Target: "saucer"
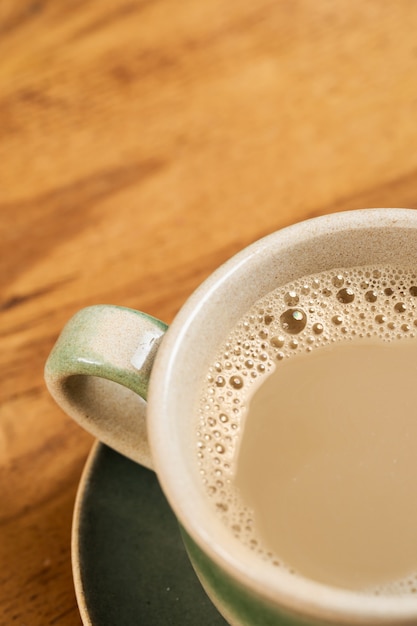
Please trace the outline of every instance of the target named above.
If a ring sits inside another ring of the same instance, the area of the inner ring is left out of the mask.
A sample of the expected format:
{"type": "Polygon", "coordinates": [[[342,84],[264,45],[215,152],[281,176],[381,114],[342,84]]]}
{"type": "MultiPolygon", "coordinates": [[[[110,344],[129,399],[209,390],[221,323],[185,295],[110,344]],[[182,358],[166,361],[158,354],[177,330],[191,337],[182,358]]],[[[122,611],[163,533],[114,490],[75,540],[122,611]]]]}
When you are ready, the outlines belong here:
{"type": "Polygon", "coordinates": [[[103,444],[96,443],[91,452],[80,483],[74,513],[72,547],[73,572],[77,599],[84,626],[196,626],[227,626],[225,622],[204,592],[189,561],[182,543],[177,522],[166,501],[154,473],[128,460],[103,444]]]}

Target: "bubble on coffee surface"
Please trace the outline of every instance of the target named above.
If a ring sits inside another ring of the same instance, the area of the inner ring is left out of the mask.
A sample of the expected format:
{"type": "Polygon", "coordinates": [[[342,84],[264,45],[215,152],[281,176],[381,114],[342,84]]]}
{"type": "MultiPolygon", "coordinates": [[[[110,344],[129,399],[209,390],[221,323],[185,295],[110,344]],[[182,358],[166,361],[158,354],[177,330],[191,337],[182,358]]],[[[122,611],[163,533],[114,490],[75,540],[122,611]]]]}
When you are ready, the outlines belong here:
{"type": "MultiPolygon", "coordinates": [[[[408,340],[417,336],[417,274],[403,268],[371,266],[328,271],[299,279],[276,289],[258,301],[236,325],[213,359],[201,388],[196,444],[196,457],[202,480],[214,508],[235,537],[247,548],[276,566],[285,567],[278,555],[274,555],[262,544],[252,512],[240,499],[233,485],[234,465],[245,416],[251,397],[270,373],[298,355],[311,353],[338,342],[376,339],[383,342],[408,340]]],[[[402,594],[417,593],[417,577],[413,577],[370,591],[376,594],[402,594]]]]}
{"type": "Polygon", "coordinates": [[[293,308],[289,308],[282,313],[280,317],[281,326],[284,331],[290,334],[297,334],[303,331],[306,325],[307,321],[307,316],[305,312],[301,309],[293,308]]]}
{"type": "Polygon", "coordinates": [[[364,590],[368,593],[379,596],[380,595],[390,596],[394,595],[396,596],[417,595],[417,574],[415,573],[409,576],[387,584],[385,585],[380,585],[377,587],[364,590]]]}

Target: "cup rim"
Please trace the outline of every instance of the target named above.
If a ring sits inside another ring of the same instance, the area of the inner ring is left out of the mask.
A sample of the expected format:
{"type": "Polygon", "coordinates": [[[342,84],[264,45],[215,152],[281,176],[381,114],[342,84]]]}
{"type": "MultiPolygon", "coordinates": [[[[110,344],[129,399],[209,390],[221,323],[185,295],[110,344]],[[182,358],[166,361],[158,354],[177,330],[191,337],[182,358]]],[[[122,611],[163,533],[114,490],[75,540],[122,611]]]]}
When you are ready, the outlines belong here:
{"type": "Polygon", "coordinates": [[[170,411],[172,393],[179,394],[181,390],[173,389],[172,379],[180,346],[186,342],[190,327],[203,315],[206,304],[214,297],[219,286],[233,279],[237,272],[244,270],[247,263],[256,262],[258,256],[272,249],[293,247],[298,242],[350,230],[367,229],[408,229],[417,231],[417,209],[361,209],[316,217],[292,225],[272,233],[249,245],[220,266],[198,287],[185,303],[169,328],[156,357],[151,377],[148,400],[148,425],[150,442],[156,471],[163,490],[180,523],[191,537],[210,558],[233,578],[267,601],[299,614],[310,615],[327,620],[338,619],[340,624],[365,624],[376,618],[379,624],[410,623],[417,618],[417,596],[376,596],[336,588],[298,577],[295,585],[293,576],[253,557],[249,566],[249,561],[244,562],[229,550],[230,534],[224,531],[223,524],[215,520],[207,524],[203,500],[195,485],[194,477],[187,474],[179,446],[167,421],[170,411]]]}

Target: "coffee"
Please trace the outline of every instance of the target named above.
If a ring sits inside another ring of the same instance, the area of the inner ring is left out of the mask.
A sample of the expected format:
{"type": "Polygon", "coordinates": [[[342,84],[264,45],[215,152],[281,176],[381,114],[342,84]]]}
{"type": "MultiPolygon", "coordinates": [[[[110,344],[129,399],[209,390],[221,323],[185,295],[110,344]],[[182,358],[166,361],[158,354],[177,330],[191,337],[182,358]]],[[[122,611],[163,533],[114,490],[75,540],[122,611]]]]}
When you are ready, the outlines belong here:
{"type": "Polygon", "coordinates": [[[414,414],[414,366],[417,356],[417,275],[412,269],[374,266],[335,270],[306,277],[271,292],[255,304],[233,330],[219,350],[203,384],[197,436],[198,462],[205,487],[216,510],[245,549],[256,551],[260,557],[302,576],[335,586],[378,593],[417,593],[417,418],[414,414]]]}

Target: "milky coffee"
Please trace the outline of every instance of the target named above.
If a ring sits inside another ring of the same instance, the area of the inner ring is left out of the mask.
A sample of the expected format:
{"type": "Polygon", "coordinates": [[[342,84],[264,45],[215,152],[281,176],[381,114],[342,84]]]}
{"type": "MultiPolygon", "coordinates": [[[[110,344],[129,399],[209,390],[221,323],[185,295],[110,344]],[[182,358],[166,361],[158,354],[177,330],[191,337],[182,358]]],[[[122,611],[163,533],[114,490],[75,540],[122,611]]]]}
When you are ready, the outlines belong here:
{"type": "Polygon", "coordinates": [[[374,593],[417,594],[417,273],[401,268],[371,266],[330,271],[300,279],[266,295],[237,324],[214,359],[202,387],[197,442],[199,472],[215,509],[242,545],[258,553],[259,557],[300,575],[335,586],[374,593]]]}

